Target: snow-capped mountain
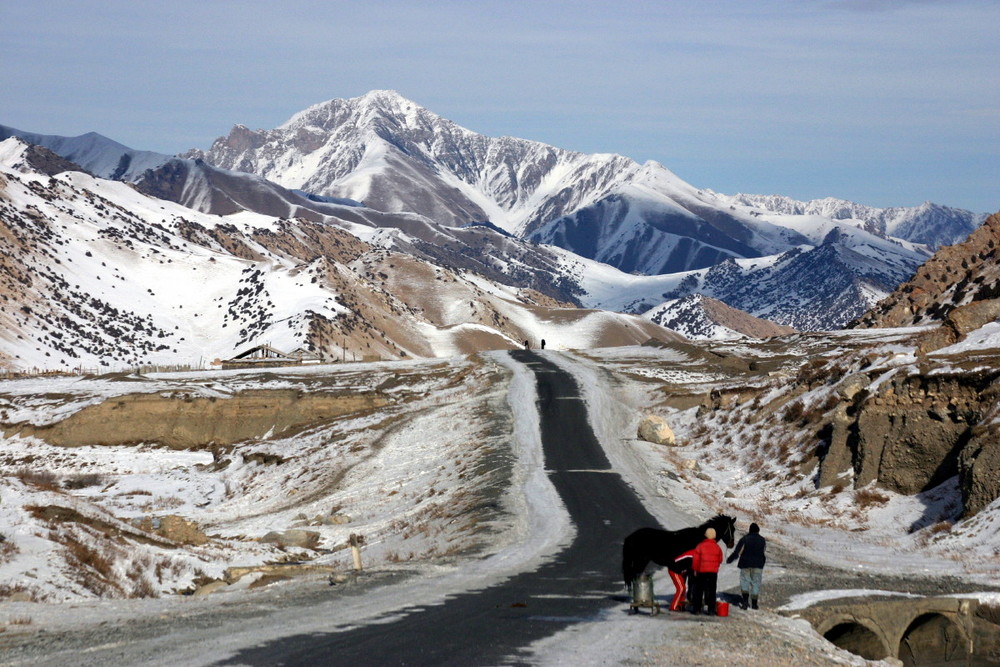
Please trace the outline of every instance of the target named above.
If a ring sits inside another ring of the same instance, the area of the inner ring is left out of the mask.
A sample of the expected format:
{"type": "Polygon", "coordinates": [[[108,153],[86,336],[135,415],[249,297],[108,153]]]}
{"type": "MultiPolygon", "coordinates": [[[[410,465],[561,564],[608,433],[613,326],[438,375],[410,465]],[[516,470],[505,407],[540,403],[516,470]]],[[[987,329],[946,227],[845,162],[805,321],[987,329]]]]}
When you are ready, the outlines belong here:
{"type": "Polygon", "coordinates": [[[641,164],[619,155],[585,155],[522,139],[485,137],[440,117],[392,91],[374,91],[356,98],[331,100],[302,111],[274,130],[252,130],[239,125],[205,152],[196,150],[188,154],[224,169],[254,173],[290,189],[362,201],[369,207],[383,211],[416,213],[447,226],[486,221],[514,234],[541,243],[553,244],[632,273],[657,274],[710,267],[727,258],[752,258],[778,254],[809,242],[792,216],[747,209],[708,190],[698,190],[655,162],[641,164]]]}
{"type": "Polygon", "coordinates": [[[621,185],[612,193],[570,214],[544,223],[528,236],[534,241],[559,246],[582,256],[615,266],[625,272],[655,275],[709,267],[726,259],[766,256],[808,243],[808,239],[797,230],[746,214],[738,215],[719,204],[712,196],[689,185],[657,163],[649,162],[638,169],[627,184],[621,185]]]}
{"type": "Polygon", "coordinates": [[[762,195],[740,194],[729,196],[719,194],[719,198],[734,205],[759,211],[791,215],[817,215],[836,220],[854,221],[868,231],[883,236],[893,237],[925,245],[933,249],[962,241],[986,219],[987,215],[927,202],[915,207],[897,207],[883,208],[873,207],[835,198],[825,198],[803,202],[779,195],[762,195]]]}
{"type": "Polygon", "coordinates": [[[759,339],[793,333],[793,328],[757,318],[747,313],[728,306],[722,302],[700,294],[693,294],[686,297],[668,301],[643,314],[643,317],[692,339],[708,339],[717,340],[743,338],[747,337],[759,339]]]}
{"type": "Polygon", "coordinates": [[[13,137],[17,137],[30,144],[44,147],[82,167],[96,176],[116,180],[132,181],[139,177],[145,170],[155,168],[170,159],[169,155],[132,149],[95,132],[91,132],[74,137],[38,134],[0,125],[0,141],[13,137]]]}
{"type": "MultiPolygon", "coordinates": [[[[151,168],[131,177],[142,192],[245,224],[259,216],[304,220],[345,230],[366,242],[454,271],[473,273],[488,280],[563,303],[639,314],[667,300],[702,293],[748,313],[800,329],[836,328],[857,317],[904,280],[931,254],[925,246],[895,239],[887,231],[916,230],[918,215],[885,217],[880,220],[839,219],[795,209],[790,200],[772,202],[773,211],[689,185],[658,163],[641,164],[617,155],[584,155],[521,139],[485,137],[442,118],[391,91],[375,91],[357,98],[324,102],[295,115],[278,129],[253,131],[239,125],[205,152],[190,151],[191,159],[156,157],[151,168]]],[[[45,140],[64,151],[77,142],[45,140]]],[[[934,215],[922,219],[934,228],[934,215]]]]}
{"type": "MultiPolygon", "coordinates": [[[[0,142],[0,227],[4,256],[0,287],[0,357],[8,368],[89,369],[154,364],[191,364],[229,357],[248,346],[266,343],[287,351],[305,347],[327,358],[363,358],[430,357],[515,346],[545,338],[552,348],[642,343],[653,337],[668,339],[676,335],[640,317],[566,307],[535,291],[502,284],[364,241],[327,220],[285,219],[241,211],[229,216],[207,214],[139,192],[129,184],[101,179],[80,171],[38,170],[38,149],[13,138],[0,142]]],[[[489,230],[470,229],[468,233],[505,237],[489,230]]],[[[383,230],[367,228],[374,243],[383,230]]]]}
{"type": "Polygon", "coordinates": [[[199,157],[221,168],[258,174],[285,187],[326,196],[350,198],[382,211],[417,213],[445,224],[457,225],[486,220],[518,235],[542,221],[563,215],[593,201],[627,179],[639,166],[630,159],[615,155],[588,155],[562,150],[536,142],[507,137],[493,138],[478,134],[440,117],[391,91],[373,91],[357,98],[330,100],[304,110],[276,129],[255,131],[237,124],[227,137],[218,138],[208,151],[190,151],[186,157],[199,157]]]}

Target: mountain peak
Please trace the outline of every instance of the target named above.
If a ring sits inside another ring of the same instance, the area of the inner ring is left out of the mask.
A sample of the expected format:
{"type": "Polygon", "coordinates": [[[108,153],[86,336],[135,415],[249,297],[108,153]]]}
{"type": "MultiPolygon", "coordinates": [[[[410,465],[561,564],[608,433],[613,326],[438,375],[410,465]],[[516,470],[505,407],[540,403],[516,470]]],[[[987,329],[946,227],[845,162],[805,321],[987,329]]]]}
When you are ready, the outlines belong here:
{"type": "Polygon", "coordinates": [[[311,106],[295,115],[276,129],[281,130],[295,130],[305,127],[312,127],[330,130],[340,125],[349,118],[352,124],[364,125],[376,119],[390,119],[412,126],[418,117],[425,118],[439,119],[439,117],[393,90],[373,90],[353,98],[335,98],[311,106]]]}
{"type": "Polygon", "coordinates": [[[387,89],[375,89],[355,98],[351,98],[351,101],[355,101],[369,103],[418,106],[413,102],[396,91],[387,89]]]}

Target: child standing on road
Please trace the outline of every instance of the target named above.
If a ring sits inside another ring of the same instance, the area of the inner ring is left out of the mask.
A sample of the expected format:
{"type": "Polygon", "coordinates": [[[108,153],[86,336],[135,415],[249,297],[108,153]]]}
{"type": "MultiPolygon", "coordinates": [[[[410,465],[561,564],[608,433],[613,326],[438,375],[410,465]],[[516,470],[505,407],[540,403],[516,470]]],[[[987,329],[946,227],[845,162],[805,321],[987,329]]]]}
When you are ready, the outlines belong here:
{"type": "Polygon", "coordinates": [[[762,573],[766,560],[765,552],[766,546],[766,540],[759,534],[760,529],[757,523],[751,523],[748,534],[740,539],[732,553],[726,561],[731,564],[738,556],[739,560],[738,565],[740,571],[741,609],[748,609],[748,601],[754,610],[759,608],[758,602],[762,577],[762,573]]]}
{"type": "Polygon", "coordinates": [[[705,530],[705,539],[695,547],[692,562],[692,568],[695,574],[694,579],[692,602],[692,614],[701,614],[703,604],[707,605],[707,615],[716,615],[716,598],[717,574],[723,560],[723,552],[716,542],[716,530],[710,527],[705,530]]]}

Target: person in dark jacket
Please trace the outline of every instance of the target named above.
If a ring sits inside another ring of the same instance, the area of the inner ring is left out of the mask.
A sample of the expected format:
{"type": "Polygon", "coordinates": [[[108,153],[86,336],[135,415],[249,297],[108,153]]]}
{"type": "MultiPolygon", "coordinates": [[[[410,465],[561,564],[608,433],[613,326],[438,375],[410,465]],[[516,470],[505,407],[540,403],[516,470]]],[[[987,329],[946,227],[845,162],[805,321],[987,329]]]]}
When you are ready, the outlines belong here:
{"type": "Polygon", "coordinates": [[[739,557],[738,566],[740,570],[741,608],[747,610],[749,602],[753,609],[759,609],[758,602],[763,570],[766,560],[765,552],[766,546],[766,541],[760,534],[760,529],[757,523],[751,523],[748,534],[739,540],[726,563],[731,563],[739,557]]]}
{"type": "Polygon", "coordinates": [[[701,614],[703,602],[707,607],[707,614],[716,615],[716,592],[718,571],[723,561],[723,553],[716,541],[716,531],[710,527],[705,530],[705,538],[693,549],[692,569],[694,573],[692,592],[692,614],[701,614]]]}

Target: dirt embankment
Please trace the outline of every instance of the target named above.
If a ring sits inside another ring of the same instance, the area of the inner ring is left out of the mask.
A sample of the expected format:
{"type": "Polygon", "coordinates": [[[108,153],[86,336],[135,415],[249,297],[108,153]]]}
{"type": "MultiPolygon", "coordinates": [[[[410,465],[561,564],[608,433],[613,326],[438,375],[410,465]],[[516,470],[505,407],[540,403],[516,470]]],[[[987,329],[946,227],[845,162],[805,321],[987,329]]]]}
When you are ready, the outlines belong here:
{"type": "Polygon", "coordinates": [[[247,440],[273,436],[286,436],[304,428],[344,415],[375,409],[387,404],[389,399],[375,391],[337,394],[305,393],[294,390],[243,391],[229,398],[193,397],[188,395],[134,394],[117,397],[86,408],[55,424],[43,426],[28,424],[2,425],[5,436],[19,435],[36,437],[56,446],[113,445],[129,445],[141,443],[155,443],[175,449],[188,449],[212,446],[224,446],[247,440]]]}

